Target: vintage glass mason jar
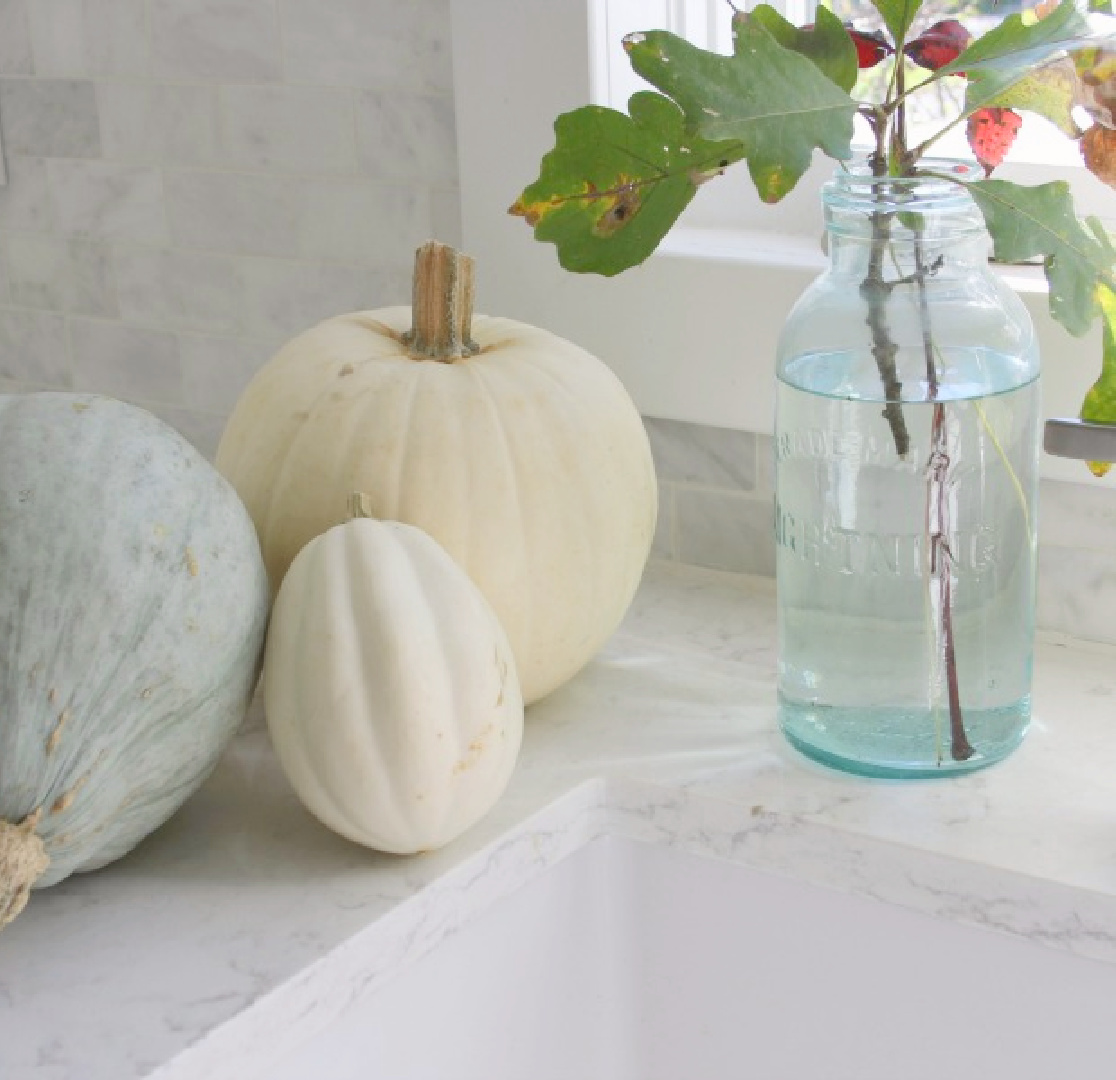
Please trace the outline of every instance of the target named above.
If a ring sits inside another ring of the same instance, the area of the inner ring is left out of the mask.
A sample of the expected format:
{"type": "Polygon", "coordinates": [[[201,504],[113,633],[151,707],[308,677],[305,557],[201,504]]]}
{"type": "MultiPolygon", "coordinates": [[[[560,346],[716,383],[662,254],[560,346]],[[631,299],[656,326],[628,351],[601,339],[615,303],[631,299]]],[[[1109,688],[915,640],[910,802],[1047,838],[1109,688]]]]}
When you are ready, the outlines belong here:
{"type": "MultiPolygon", "coordinates": [[[[841,167],[823,192],[830,266],[802,295],[787,320],[779,345],[775,444],[780,724],[790,743],[814,759],[853,772],[880,777],[926,777],[970,771],[1001,759],[1019,744],[1029,723],[1035,590],[1037,472],[1040,422],[1038,344],[1024,305],[988,265],[990,245],[982,216],[962,184],[941,177],[874,178],[864,166],[841,167]]],[[[959,179],[977,179],[980,172],[955,162],[935,162],[923,167],[959,179]]]]}

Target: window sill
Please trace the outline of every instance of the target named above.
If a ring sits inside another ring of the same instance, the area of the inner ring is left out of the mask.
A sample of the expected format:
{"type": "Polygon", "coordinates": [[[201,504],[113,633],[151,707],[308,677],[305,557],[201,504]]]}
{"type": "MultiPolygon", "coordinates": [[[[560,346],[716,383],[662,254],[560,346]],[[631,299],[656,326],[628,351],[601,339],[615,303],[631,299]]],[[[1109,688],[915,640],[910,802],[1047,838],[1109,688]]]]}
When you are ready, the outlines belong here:
{"type": "MultiPolygon", "coordinates": [[[[757,230],[689,226],[676,228],[660,244],[655,257],[697,259],[763,268],[785,268],[818,273],[825,269],[827,262],[818,238],[757,230]]],[[[992,263],[992,268],[1007,285],[1022,295],[1045,295],[1048,289],[1042,267],[1037,265],[1012,265],[992,263]]]]}
{"type": "Polygon", "coordinates": [[[698,227],[676,227],[660,244],[655,257],[678,257],[736,263],[743,266],[792,268],[817,273],[825,268],[827,261],[817,237],[796,236],[757,230],[698,227]]]}

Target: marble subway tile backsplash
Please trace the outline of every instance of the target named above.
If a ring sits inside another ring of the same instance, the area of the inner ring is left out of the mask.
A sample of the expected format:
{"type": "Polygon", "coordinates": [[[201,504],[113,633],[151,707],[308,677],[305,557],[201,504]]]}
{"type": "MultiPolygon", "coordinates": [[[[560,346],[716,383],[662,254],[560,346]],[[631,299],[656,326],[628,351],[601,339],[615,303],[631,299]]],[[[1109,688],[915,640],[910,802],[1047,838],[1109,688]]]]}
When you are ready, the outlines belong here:
{"type": "Polygon", "coordinates": [[[49,312],[8,308],[0,310],[0,378],[41,386],[47,389],[70,389],[73,383],[72,369],[68,359],[68,331],[66,319],[61,315],[49,312]]]}
{"type": "Polygon", "coordinates": [[[171,234],[176,246],[239,254],[289,256],[296,253],[303,188],[298,182],[281,176],[200,171],[181,171],[168,174],[165,180],[166,202],[171,234]]]}
{"type": "Polygon", "coordinates": [[[277,0],[283,31],[288,79],[294,82],[330,85],[338,83],[394,92],[413,91],[448,95],[452,93],[449,5],[444,1],[400,3],[394,0],[277,0]]]}
{"type": "Polygon", "coordinates": [[[186,84],[159,84],[104,81],[96,85],[102,149],[105,157],[119,162],[192,166],[212,164],[217,160],[218,106],[217,90],[213,86],[186,84]]]}
{"type": "Polygon", "coordinates": [[[129,322],[172,329],[235,333],[241,329],[244,287],[235,260],[225,256],[118,246],[112,259],[121,314],[129,322]]]}
{"type": "Polygon", "coordinates": [[[119,398],[133,398],[149,402],[177,401],[182,397],[182,379],[178,340],[172,332],[123,325],[119,322],[72,319],[70,325],[75,372],[80,370],[82,389],[119,398]]]}
{"type": "Polygon", "coordinates": [[[772,540],[772,511],[770,495],[760,492],[719,491],[678,484],[674,493],[675,523],[675,553],[678,561],[704,567],[773,576],[775,572],[775,555],[772,540]]]}
{"type": "Polygon", "coordinates": [[[34,158],[15,158],[9,151],[7,155],[8,185],[0,189],[0,245],[5,245],[10,235],[28,232],[41,233],[54,231],[56,218],[49,188],[46,160],[34,158]]]}
{"type": "Polygon", "coordinates": [[[344,178],[319,178],[305,185],[305,203],[300,207],[299,254],[308,257],[356,262],[383,267],[408,267],[403,276],[409,276],[416,246],[411,239],[416,234],[426,236],[432,231],[429,194],[409,187],[383,185],[344,178]]]}
{"type": "Polygon", "coordinates": [[[741,431],[649,418],[645,422],[659,480],[722,490],[750,492],[756,488],[757,470],[756,436],[741,431]]]}
{"type": "Polygon", "coordinates": [[[26,4],[26,24],[29,31],[32,66],[25,74],[50,75],[142,76],[148,72],[150,55],[146,23],[145,0],[17,0],[26,4]]]}
{"type": "Polygon", "coordinates": [[[761,443],[770,442],[747,432],[646,417],[645,422],[660,484],[660,512],[655,550],[661,557],[713,569],[774,575],[774,545],[772,531],[772,488],[759,486],[761,443]]]}
{"type": "Polygon", "coordinates": [[[259,345],[233,337],[187,334],[179,336],[179,349],[182,375],[182,401],[187,409],[201,414],[208,410],[222,416],[230,413],[240,395],[259,366],[261,350],[259,345]]]}
{"type": "Polygon", "coordinates": [[[2,253],[11,303],[20,306],[111,318],[120,315],[110,264],[110,247],[102,242],[67,239],[50,236],[17,235],[10,238],[2,253]]]}
{"type": "MultiPolygon", "coordinates": [[[[237,82],[276,81],[282,79],[283,59],[278,18],[273,4],[262,0],[148,0],[152,72],[158,77],[237,82]]],[[[331,0],[322,0],[321,7],[327,8],[331,0]]]]}
{"type": "Polygon", "coordinates": [[[238,260],[244,288],[243,333],[248,338],[275,346],[334,313],[411,302],[410,267],[390,271],[321,262],[269,259],[238,260]]]}
{"type": "Polygon", "coordinates": [[[89,69],[87,36],[85,32],[83,0],[42,0],[29,6],[27,12],[35,71],[41,75],[85,74],[89,69]]]}
{"type": "Polygon", "coordinates": [[[0,75],[31,75],[33,70],[31,43],[25,0],[0,0],[0,75]]]}
{"type": "MultiPolygon", "coordinates": [[[[54,159],[47,162],[48,185],[56,213],[59,233],[64,236],[90,237],[162,244],[168,241],[162,174],[154,168],[101,162],[54,159]]],[[[19,158],[9,162],[12,172],[19,172],[19,158]]]]}
{"type": "Polygon", "coordinates": [[[452,102],[444,96],[410,94],[404,95],[389,91],[366,91],[357,98],[358,147],[362,167],[368,175],[390,177],[402,180],[416,174],[427,176],[435,183],[452,186],[456,180],[456,145],[454,116],[452,102]],[[403,101],[406,109],[398,108],[403,101]]]}
{"type": "MultiPolygon", "coordinates": [[[[660,511],[652,556],[713,569],[774,575],[775,551],[773,528],[774,477],[773,444],[770,436],[653,418],[644,418],[660,483],[660,511]]],[[[1116,645],[1116,494],[1110,485],[1043,480],[1040,492],[1038,630],[1116,645]]]]}
{"type": "Polygon", "coordinates": [[[137,402],[173,424],[212,456],[229,412],[249,379],[283,342],[322,319],[348,311],[409,302],[413,250],[430,237],[461,243],[447,0],[405,4],[392,0],[0,0],[0,122],[10,183],[0,189],[0,392],[44,388],[102,392],[137,402]]]}
{"type": "Polygon", "coordinates": [[[1093,479],[1083,484],[1043,481],[1040,493],[1039,520],[1039,624],[1041,628],[1095,641],[1116,642],[1116,495],[1110,485],[1093,479]]]}
{"type": "MultiPolygon", "coordinates": [[[[231,167],[268,171],[353,174],[356,167],[354,133],[354,100],[351,92],[331,88],[275,86],[223,86],[220,91],[223,122],[221,159],[231,167]]],[[[409,177],[424,175],[420,170],[411,170],[409,177]]]]}
{"type": "Polygon", "coordinates": [[[87,80],[33,78],[2,78],[0,82],[0,117],[3,123],[3,138],[6,153],[10,155],[33,155],[72,158],[96,158],[101,156],[101,143],[95,84],[87,80]]]}

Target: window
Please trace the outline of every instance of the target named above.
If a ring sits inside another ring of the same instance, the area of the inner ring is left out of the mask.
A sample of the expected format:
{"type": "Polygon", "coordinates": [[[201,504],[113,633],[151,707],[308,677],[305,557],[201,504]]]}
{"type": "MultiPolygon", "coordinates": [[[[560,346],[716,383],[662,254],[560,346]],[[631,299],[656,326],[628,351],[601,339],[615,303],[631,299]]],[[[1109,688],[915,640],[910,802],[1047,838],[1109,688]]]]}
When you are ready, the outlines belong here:
{"type": "MultiPolygon", "coordinates": [[[[539,160],[553,145],[552,123],[557,115],[614,92],[626,100],[627,61],[616,45],[625,30],[666,25],[699,42],[728,50],[728,4],[718,0],[450,0],[464,247],[477,258],[479,308],[535,323],[578,342],[610,364],[646,415],[764,432],[771,430],[774,391],[773,358],[780,326],[795,299],[823,265],[817,190],[834,166],[823,156],[787,198],[774,207],[760,205],[743,166],[705,186],[660,251],[642,266],[611,279],[567,273],[559,268],[552,246],[534,242],[524,222],[505,213],[520,190],[538,175],[539,160]],[[607,63],[610,47],[622,65],[607,63]]],[[[1023,293],[1038,329],[1044,360],[1044,394],[1048,415],[1075,415],[1082,394],[1096,376],[1100,355],[1099,328],[1082,340],[1072,339],[1048,317],[1040,272],[1008,275],[1023,293]]],[[[1018,163],[1012,177],[1026,183],[1072,175],[1080,208],[1116,217],[1116,195],[1077,167],[1018,163]]],[[[1073,462],[1047,459],[1045,475],[1085,481],[1073,462]]],[[[809,21],[804,8],[795,21],[809,21]]]]}

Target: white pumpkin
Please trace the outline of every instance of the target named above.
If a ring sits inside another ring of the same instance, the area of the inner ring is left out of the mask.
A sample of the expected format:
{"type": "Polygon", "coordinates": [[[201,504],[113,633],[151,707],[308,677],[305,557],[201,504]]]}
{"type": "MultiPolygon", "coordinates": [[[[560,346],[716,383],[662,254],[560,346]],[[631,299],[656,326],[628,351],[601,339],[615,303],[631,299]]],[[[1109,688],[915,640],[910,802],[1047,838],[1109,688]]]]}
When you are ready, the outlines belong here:
{"type": "Polygon", "coordinates": [[[103,397],[60,393],[0,396],[0,924],[19,913],[31,885],[45,886],[116,860],[164,821],[206,777],[242,719],[257,681],[270,596],[253,524],[230,485],[177,432],[139,408],[103,397]]]}
{"type": "Polygon", "coordinates": [[[235,408],[218,449],[217,465],[236,487],[256,523],[273,587],[277,587],[296,553],[312,538],[340,521],[349,491],[366,491],[374,516],[414,524],[433,536],[468,573],[491,603],[511,641],[527,703],[547,694],[580,670],[618,625],[638,585],[655,529],[657,487],[649,445],[639,414],[616,376],[588,352],[548,332],[510,319],[477,316],[470,321],[475,350],[470,345],[468,261],[454,253],[449,268],[437,262],[447,250],[436,244],[431,273],[423,277],[423,248],[416,277],[415,331],[411,333],[412,308],[399,307],[346,315],[326,321],[288,344],[252,381],[235,408]]]}
{"type": "Polygon", "coordinates": [[[429,535],[408,525],[357,517],[314,538],[293,561],[275,602],[265,655],[264,702],[270,733],[285,773],[308,809],[335,832],[382,852],[409,853],[440,847],[465,831],[491,808],[508,783],[522,739],[523,702],[508,641],[489,605],[467,576],[429,535]]]}

